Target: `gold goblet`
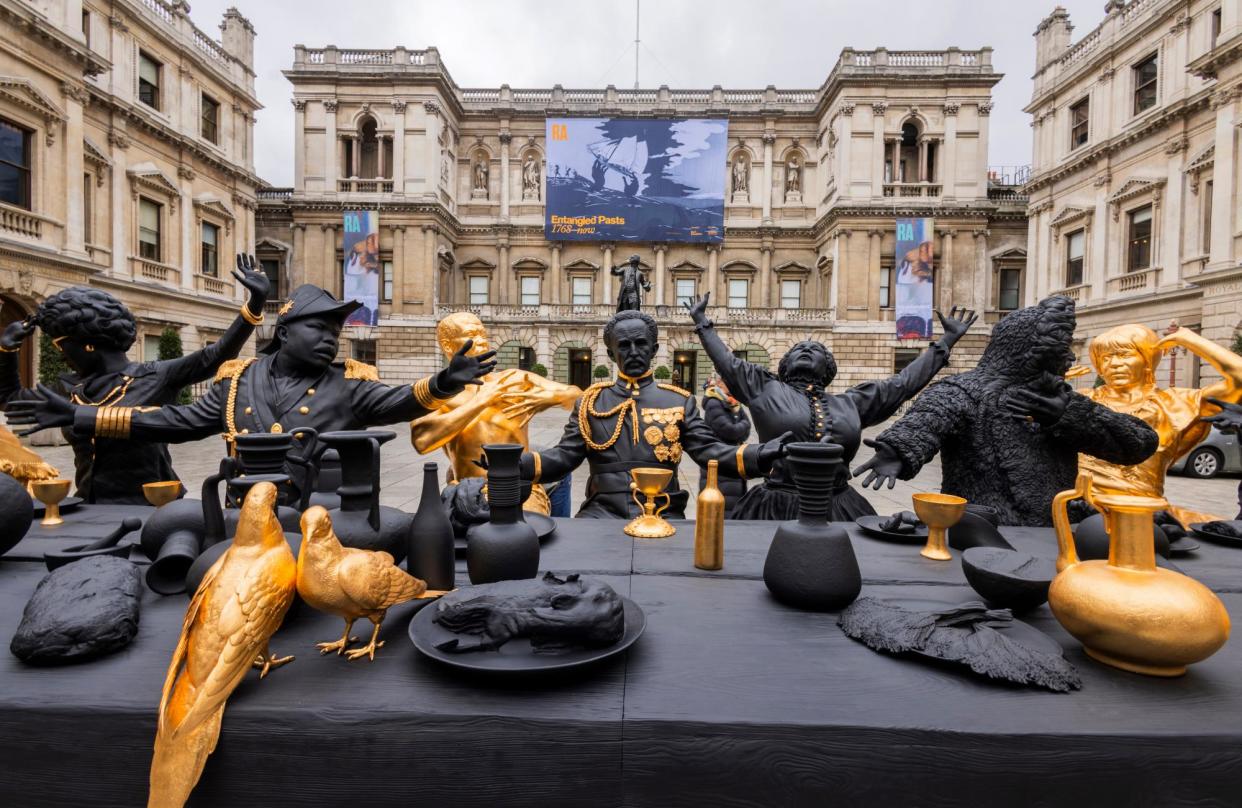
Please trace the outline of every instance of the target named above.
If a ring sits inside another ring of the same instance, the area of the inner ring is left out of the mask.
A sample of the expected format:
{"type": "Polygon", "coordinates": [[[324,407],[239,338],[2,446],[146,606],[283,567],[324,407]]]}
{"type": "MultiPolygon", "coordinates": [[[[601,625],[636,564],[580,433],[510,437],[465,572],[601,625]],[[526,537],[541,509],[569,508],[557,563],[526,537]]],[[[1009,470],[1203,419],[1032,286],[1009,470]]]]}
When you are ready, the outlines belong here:
{"type": "Polygon", "coordinates": [[[933,493],[918,493],[913,495],[913,509],[921,521],[928,526],[928,540],[920,555],[935,560],[950,560],[951,556],[946,545],[946,531],[960,520],[967,504],[967,500],[953,495],[933,493]]]}
{"type": "Polygon", "coordinates": [[[142,488],[145,499],[152,505],[157,508],[161,507],[177,499],[181,492],[182,483],[178,480],[144,483],[142,488]]]}
{"type": "Polygon", "coordinates": [[[45,514],[40,524],[47,527],[61,525],[64,521],[60,515],[59,503],[67,496],[72,482],[66,479],[37,481],[32,484],[35,497],[45,505],[45,514]]]}
{"type": "Polygon", "coordinates": [[[673,470],[661,468],[638,468],[631,470],[632,481],[630,486],[634,500],[644,512],[622,528],[627,535],[640,538],[664,538],[675,534],[675,528],[659,515],[668,508],[671,502],[671,495],[662,492],[672,478],[673,470]],[[662,495],[665,499],[664,506],[656,510],[656,499],[662,495]],[[647,502],[641,502],[638,497],[640,491],[645,497],[647,502]]]}

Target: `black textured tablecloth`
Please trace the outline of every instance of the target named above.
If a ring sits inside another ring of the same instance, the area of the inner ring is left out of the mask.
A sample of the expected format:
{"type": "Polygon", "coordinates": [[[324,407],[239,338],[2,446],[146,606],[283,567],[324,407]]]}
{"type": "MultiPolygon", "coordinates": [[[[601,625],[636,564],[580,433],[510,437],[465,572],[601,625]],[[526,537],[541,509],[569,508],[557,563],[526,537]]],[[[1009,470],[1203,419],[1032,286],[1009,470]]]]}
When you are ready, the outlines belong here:
{"type": "MultiPolygon", "coordinates": [[[[220,741],[191,802],[195,806],[612,806],[616,805],[1221,806],[1242,804],[1242,640],[1175,680],[1154,679],[1114,670],[1089,660],[1043,606],[1027,620],[1062,643],[1085,680],[1083,690],[1065,695],[990,683],[948,669],[878,654],[841,634],[834,614],[801,613],[772,601],[760,578],[774,523],[727,522],[724,570],[703,573],[692,566],[693,525],[682,521],[671,540],[634,540],[621,534],[621,522],[558,520],[558,534],[544,546],[541,569],[599,575],[646,610],[647,632],[628,654],[572,676],[507,682],[464,675],[419,656],[407,639],[410,605],[391,610],[382,635],[387,642],[373,663],[318,656],[313,643],[338,638],[342,623],[302,607],[273,639],[272,651],[299,657],[264,680],[249,676],[229,700],[220,741]]],[[[57,669],[28,669],[9,654],[0,655],[0,802],[14,806],[141,806],[145,802],[156,707],[187,599],[147,594],[138,638],[127,650],[94,663],[57,669]]],[[[931,562],[916,547],[878,542],[850,527],[868,595],[960,601],[973,598],[957,561],[931,562]]],[[[25,602],[44,573],[40,548],[94,538],[145,507],[92,506],[68,515],[61,529],[39,528],[0,562],[0,637],[11,637],[25,602]]],[[[1204,543],[1199,553],[1174,563],[1219,592],[1235,620],[1242,612],[1242,552],[1204,543]]],[[[1050,529],[1005,529],[1018,548],[1052,557],[1056,546],[1050,529]]]]}

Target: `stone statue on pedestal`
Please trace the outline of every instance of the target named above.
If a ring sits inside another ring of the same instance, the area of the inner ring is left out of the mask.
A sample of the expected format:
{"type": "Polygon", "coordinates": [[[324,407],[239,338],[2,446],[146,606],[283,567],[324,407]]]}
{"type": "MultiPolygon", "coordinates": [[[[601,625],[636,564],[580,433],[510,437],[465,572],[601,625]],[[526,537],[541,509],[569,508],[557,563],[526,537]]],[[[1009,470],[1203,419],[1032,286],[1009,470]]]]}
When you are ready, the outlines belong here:
{"type": "Polygon", "coordinates": [[[610,271],[612,275],[621,277],[616,312],[630,310],[641,310],[642,298],[642,291],[651,291],[651,284],[639,265],[640,259],[638,255],[634,254],[629,257],[628,264],[612,267],[610,271]]]}

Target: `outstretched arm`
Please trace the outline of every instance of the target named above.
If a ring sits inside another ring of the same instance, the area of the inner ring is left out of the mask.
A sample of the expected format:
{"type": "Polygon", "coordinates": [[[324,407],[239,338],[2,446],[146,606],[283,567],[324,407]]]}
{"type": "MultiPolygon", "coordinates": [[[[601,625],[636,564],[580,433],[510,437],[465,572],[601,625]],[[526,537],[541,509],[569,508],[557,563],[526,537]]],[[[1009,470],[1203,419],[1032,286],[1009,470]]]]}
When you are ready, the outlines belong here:
{"type": "Polygon", "coordinates": [[[1062,415],[1050,428],[1055,441],[1078,451],[1118,465],[1135,465],[1147,459],[1157,450],[1159,439],[1157,433],[1139,418],[1114,411],[1079,394],[1072,393],[1062,415]]]}
{"type": "Polygon", "coordinates": [[[871,472],[863,483],[864,487],[874,482],[877,489],[886,481],[891,489],[895,479],[911,480],[940,450],[945,440],[957,433],[971,404],[960,387],[944,382],[930,386],[915,400],[909,411],[868,445],[876,449],[876,455],[871,460],[855,469],[853,473],[857,477],[865,471],[871,472]]]}
{"type": "Polygon", "coordinates": [[[35,330],[35,325],[27,319],[10,323],[0,335],[0,411],[16,395],[21,391],[20,375],[18,363],[19,354],[23,343],[35,330]]]}
{"type": "Polygon", "coordinates": [[[378,381],[368,380],[356,380],[351,390],[351,403],[354,415],[358,422],[365,425],[382,425],[417,419],[437,409],[464,389],[467,384],[482,385],[482,379],[495,368],[494,350],[474,357],[468,354],[474,343],[468,340],[450,360],[448,366],[433,377],[424,378],[410,385],[388,386],[378,381]]]}
{"type": "Polygon", "coordinates": [[[705,467],[710,460],[717,460],[720,476],[745,479],[763,476],[770,470],[774,461],[784,453],[784,447],[793,434],[788,432],[776,439],[760,444],[732,444],[720,440],[700,416],[694,396],[686,398],[684,407],[680,441],[688,454],[700,465],[705,467]]]}
{"type": "MultiPolygon", "coordinates": [[[[1230,350],[1186,328],[1179,328],[1161,339],[1157,344],[1158,350],[1174,346],[1184,347],[1198,357],[1212,365],[1222,376],[1220,380],[1202,389],[1203,398],[1212,397],[1230,401],[1239,401],[1242,397],[1242,357],[1230,350]]],[[[1211,414],[1205,410],[1203,414],[1211,414]]]]}
{"type": "Polygon", "coordinates": [[[514,377],[521,371],[511,370],[494,374],[492,378],[486,379],[473,395],[463,399],[455,399],[411,422],[411,440],[418,453],[426,454],[442,447],[463,431],[470,427],[489,407],[500,407],[504,404],[503,394],[520,386],[523,380],[514,377]]]}
{"type": "Polygon", "coordinates": [[[706,312],[710,297],[709,292],[694,300],[683,304],[693,321],[701,343],[716,369],[734,397],[744,404],[759,396],[765,384],[773,377],[768,371],[734,355],[716,333],[713,322],[707,317],[706,312]]]}
{"type": "Polygon", "coordinates": [[[556,446],[544,450],[527,452],[522,455],[519,463],[520,473],[523,480],[530,480],[534,482],[559,480],[580,466],[587,456],[587,448],[579,424],[579,413],[584,400],[580,398],[567,422],[561,438],[556,446]]]}

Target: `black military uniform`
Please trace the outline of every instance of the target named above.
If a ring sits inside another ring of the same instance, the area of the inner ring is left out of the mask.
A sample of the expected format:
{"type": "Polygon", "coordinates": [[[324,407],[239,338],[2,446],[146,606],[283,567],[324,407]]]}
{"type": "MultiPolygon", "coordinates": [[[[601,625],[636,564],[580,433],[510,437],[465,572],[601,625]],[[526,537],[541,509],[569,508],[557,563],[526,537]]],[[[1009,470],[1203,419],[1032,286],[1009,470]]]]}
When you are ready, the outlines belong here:
{"type": "Polygon", "coordinates": [[[696,401],[689,392],[673,385],[655,383],[650,372],[635,380],[620,374],[617,380],[593,385],[580,397],[558,445],[542,451],[525,453],[521,460],[522,479],[558,480],[587,460],[590,466],[586,500],[576,516],[590,518],[632,518],[641,512],[630,493],[631,468],[660,467],[675,471],[666,491],[672,498],[665,516],[683,519],[688,495],[677,483],[676,469],[684,451],[699,463],[718,460],[720,474],[727,477],[760,477],[759,445],[737,445],[720,442],[700,417],[696,401]]]}

